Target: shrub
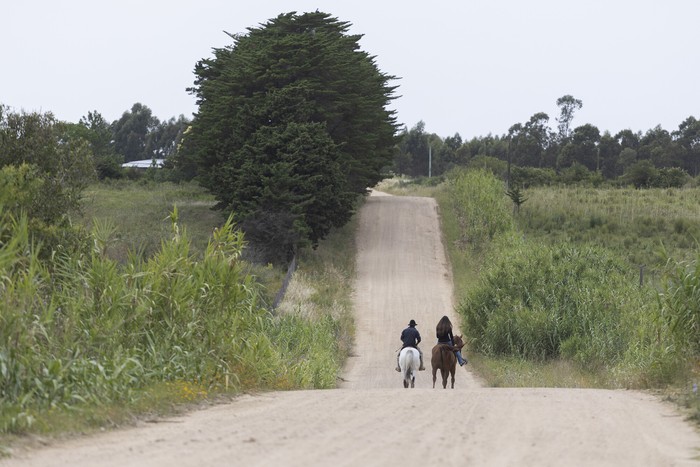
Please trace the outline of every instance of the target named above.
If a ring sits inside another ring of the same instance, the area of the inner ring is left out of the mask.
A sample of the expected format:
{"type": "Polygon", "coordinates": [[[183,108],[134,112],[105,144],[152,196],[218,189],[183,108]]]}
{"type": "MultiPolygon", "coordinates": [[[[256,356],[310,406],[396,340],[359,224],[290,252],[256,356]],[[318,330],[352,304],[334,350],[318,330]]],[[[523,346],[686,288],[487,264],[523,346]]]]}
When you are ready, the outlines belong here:
{"type": "Polygon", "coordinates": [[[677,348],[682,351],[694,355],[700,355],[700,254],[692,261],[668,261],[668,267],[665,273],[664,290],[660,295],[661,303],[661,315],[663,322],[668,328],[677,348]]]}
{"type": "Polygon", "coordinates": [[[595,247],[578,248],[567,244],[550,246],[525,242],[512,236],[506,236],[494,244],[493,251],[497,252],[487,265],[480,283],[459,306],[474,350],[493,355],[512,355],[541,360],[563,356],[587,365],[620,362],[628,345],[630,329],[624,325],[629,314],[645,308],[631,272],[622,262],[605,250],[595,247]]]}
{"type": "Polygon", "coordinates": [[[557,179],[556,172],[550,168],[544,168],[522,167],[513,166],[511,169],[511,185],[526,188],[534,186],[545,186],[553,184],[557,179]]]}
{"type": "Polygon", "coordinates": [[[654,186],[661,188],[680,188],[690,181],[690,177],[685,170],[675,167],[677,168],[663,168],[659,169],[657,179],[654,186]]]}
{"type": "Polygon", "coordinates": [[[234,229],[231,220],[215,232],[200,261],[191,253],[187,234],[178,227],[176,210],[172,212],[173,234],[147,261],[133,254],[123,266],[105,254],[114,228],[106,223],[95,222],[92,251],[82,256],[56,253],[51,272],[38,258],[36,248],[30,243],[26,218],[14,221],[7,213],[0,224],[0,342],[0,406],[0,432],[23,431],[44,412],[55,408],[70,410],[82,404],[132,403],[150,386],[166,382],[192,384],[205,390],[224,389],[230,384],[237,388],[282,388],[303,387],[326,388],[334,386],[338,367],[335,335],[338,331],[334,318],[328,317],[318,324],[300,316],[276,317],[261,304],[261,288],[240,257],[245,243],[241,232],[234,229]]]}
{"type": "Polygon", "coordinates": [[[474,170],[457,170],[450,173],[446,184],[447,195],[460,225],[461,238],[460,242],[474,249],[482,248],[500,233],[511,231],[514,227],[510,204],[504,190],[503,182],[487,171],[482,169],[474,170]]]}

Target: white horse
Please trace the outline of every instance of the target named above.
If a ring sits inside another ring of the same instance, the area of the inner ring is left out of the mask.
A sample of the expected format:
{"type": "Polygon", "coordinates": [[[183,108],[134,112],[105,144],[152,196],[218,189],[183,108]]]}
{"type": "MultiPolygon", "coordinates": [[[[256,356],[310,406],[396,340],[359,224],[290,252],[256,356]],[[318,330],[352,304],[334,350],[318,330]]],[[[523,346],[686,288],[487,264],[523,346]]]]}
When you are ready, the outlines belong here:
{"type": "Polygon", "coordinates": [[[404,347],[399,354],[399,364],[403,378],[404,389],[409,387],[414,388],[415,378],[415,372],[417,372],[419,367],[420,359],[419,351],[417,349],[410,347],[404,347]]]}

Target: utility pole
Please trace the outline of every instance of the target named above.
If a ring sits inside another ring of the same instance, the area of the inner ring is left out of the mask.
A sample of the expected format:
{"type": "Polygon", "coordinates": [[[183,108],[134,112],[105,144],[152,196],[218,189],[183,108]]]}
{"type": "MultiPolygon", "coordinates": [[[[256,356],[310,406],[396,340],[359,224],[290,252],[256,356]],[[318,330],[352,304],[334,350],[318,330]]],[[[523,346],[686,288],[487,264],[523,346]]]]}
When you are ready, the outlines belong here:
{"type": "Polygon", "coordinates": [[[509,135],[508,141],[507,152],[507,164],[506,185],[506,190],[510,190],[510,185],[511,153],[511,145],[512,135],[509,135]]]}
{"type": "Polygon", "coordinates": [[[429,145],[429,165],[428,170],[429,168],[428,174],[429,178],[431,178],[432,160],[432,149],[430,143],[429,145]]]}

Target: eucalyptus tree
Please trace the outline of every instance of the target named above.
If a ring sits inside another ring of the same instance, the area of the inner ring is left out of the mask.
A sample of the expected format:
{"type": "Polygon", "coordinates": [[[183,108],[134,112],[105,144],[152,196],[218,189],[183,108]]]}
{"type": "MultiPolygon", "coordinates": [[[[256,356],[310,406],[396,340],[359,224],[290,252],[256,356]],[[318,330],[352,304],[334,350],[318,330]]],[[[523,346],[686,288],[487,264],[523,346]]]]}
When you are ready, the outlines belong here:
{"type": "Polygon", "coordinates": [[[586,124],[575,128],[569,140],[561,150],[558,163],[559,168],[564,168],[569,167],[576,163],[580,164],[585,167],[590,171],[594,171],[599,170],[600,166],[598,156],[598,144],[600,140],[600,132],[598,128],[590,124],[586,124]]]}
{"type": "Polygon", "coordinates": [[[459,150],[463,144],[462,139],[458,132],[451,136],[449,136],[444,139],[438,155],[438,165],[432,174],[439,175],[449,171],[460,163],[460,157],[459,150]]]}
{"type": "Polygon", "coordinates": [[[664,129],[659,124],[657,126],[647,131],[640,140],[640,145],[638,151],[638,158],[642,160],[650,160],[656,168],[669,167],[681,167],[682,163],[682,149],[673,139],[671,133],[664,129]]]}
{"type": "Polygon", "coordinates": [[[113,144],[115,152],[123,156],[125,162],[137,160],[152,159],[154,155],[150,145],[149,136],[158,126],[160,122],[152,113],[151,109],[140,103],[134,103],[130,110],[123,113],[119,120],[112,123],[113,140],[113,144]]]}
{"type": "Polygon", "coordinates": [[[512,163],[520,166],[535,167],[541,168],[546,165],[548,161],[547,154],[553,137],[548,126],[549,117],[546,113],[540,112],[535,114],[524,124],[516,124],[511,127],[508,134],[509,142],[509,149],[512,163]]]}
{"type": "Polygon", "coordinates": [[[185,132],[191,123],[184,115],[180,115],[177,119],[173,117],[166,121],[159,122],[157,126],[149,133],[148,137],[149,141],[148,146],[151,149],[153,157],[167,159],[175,155],[178,146],[181,142],[185,132]]]}
{"type": "Polygon", "coordinates": [[[397,127],[394,111],[387,109],[396,87],[389,84],[395,77],[380,72],[373,57],[359,48],[360,35],[349,34],[350,23],[340,21],[329,14],[317,11],[300,14],[293,12],[280,15],[257,27],[249,27],[246,34],[229,34],[233,44],[213,50],[213,57],[200,60],[195,67],[196,82],[190,90],[197,98],[198,109],[183,142],[183,163],[195,162],[199,181],[212,192],[218,201],[217,207],[232,212],[241,227],[252,234],[249,238],[285,257],[299,243],[307,241],[314,245],[334,227],[342,225],[351,217],[355,199],[384,178],[394,155],[397,127]]]}
{"type": "Polygon", "coordinates": [[[404,130],[400,135],[394,166],[394,171],[399,174],[413,176],[428,176],[429,154],[429,136],[425,130],[425,123],[420,121],[408,131],[404,130]]]}
{"type": "Polygon", "coordinates": [[[557,99],[556,103],[560,110],[560,115],[557,119],[558,124],[559,138],[562,143],[568,140],[571,135],[571,123],[574,117],[575,112],[581,109],[583,105],[582,101],[570,95],[565,95],[557,99]]]}
{"type": "Polygon", "coordinates": [[[626,129],[620,131],[614,135],[615,140],[617,141],[620,147],[620,150],[623,150],[627,148],[637,151],[640,145],[640,140],[642,136],[640,132],[634,132],[630,129],[626,129]]]}
{"type": "Polygon", "coordinates": [[[680,124],[678,130],[673,133],[674,138],[683,149],[683,168],[695,177],[700,173],[700,121],[694,117],[690,116],[680,124]]]}
{"type": "Polygon", "coordinates": [[[607,130],[601,137],[598,145],[599,161],[599,168],[603,177],[607,179],[611,179],[623,174],[622,171],[618,171],[618,161],[621,150],[619,143],[607,130]]]}

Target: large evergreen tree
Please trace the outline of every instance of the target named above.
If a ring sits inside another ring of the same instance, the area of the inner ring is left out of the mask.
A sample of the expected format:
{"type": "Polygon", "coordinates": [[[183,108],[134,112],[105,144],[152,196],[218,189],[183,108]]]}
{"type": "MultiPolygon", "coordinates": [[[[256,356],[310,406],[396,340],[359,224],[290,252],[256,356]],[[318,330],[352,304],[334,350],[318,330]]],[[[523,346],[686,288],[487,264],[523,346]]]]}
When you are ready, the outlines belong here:
{"type": "Polygon", "coordinates": [[[155,157],[150,137],[158,126],[160,122],[157,118],[152,115],[151,109],[140,103],[135,103],[129,111],[124,112],[119,120],[113,122],[112,127],[114,142],[114,149],[116,153],[123,156],[125,162],[149,159],[155,157]]]}
{"type": "Polygon", "coordinates": [[[246,35],[231,35],[233,45],[214,50],[213,57],[201,60],[195,67],[195,86],[190,90],[197,96],[199,109],[185,138],[180,160],[185,165],[195,161],[200,182],[213,192],[220,208],[231,211],[250,234],[249,238],[287,250],[306,238],[313,244],[325,236],[331,227],[343,225],[350,217],[355,196],[363,194],[383,178],[383,170],[391,164],[397,129],[394,112],[387,109],[395,87],[387,84],[395,78],[379,71],[373,57],[359,49],[360,35],[348,35],[349,24],[318,11],[304,14],[290,13],[281,15],[256,28],[249,28],[246,35]]]}

